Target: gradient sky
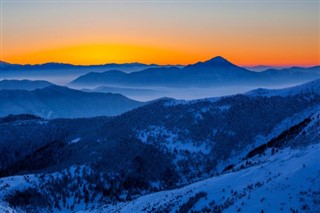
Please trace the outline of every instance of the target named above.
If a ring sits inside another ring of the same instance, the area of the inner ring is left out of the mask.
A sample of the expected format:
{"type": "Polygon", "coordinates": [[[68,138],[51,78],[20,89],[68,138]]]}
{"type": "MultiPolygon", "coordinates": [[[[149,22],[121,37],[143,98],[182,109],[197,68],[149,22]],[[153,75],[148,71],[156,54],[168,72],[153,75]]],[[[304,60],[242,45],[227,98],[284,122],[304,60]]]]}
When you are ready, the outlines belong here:
{"type": "Polygon", "coordinates": [[[188,64],[209,59],[215,56],[220,55],[239,65],[298,65],[307,66],[320,64],[320,4],[318,0],[312,1],[201,1],[88,1],[51,1],[1,0],[1,60],[13,63],[31,64],[49,62],[60,62],[78,64],[95,64],[133,62],[168,64],[188,64]]]}

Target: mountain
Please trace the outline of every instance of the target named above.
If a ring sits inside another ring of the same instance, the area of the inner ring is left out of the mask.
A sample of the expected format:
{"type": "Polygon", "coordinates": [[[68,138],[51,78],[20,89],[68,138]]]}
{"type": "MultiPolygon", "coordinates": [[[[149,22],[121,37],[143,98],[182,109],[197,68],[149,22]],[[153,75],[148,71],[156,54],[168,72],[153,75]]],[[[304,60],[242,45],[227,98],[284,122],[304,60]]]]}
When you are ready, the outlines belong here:
{"type": "Polygon", "coordinates": [[[293,149],[288,148],[281,150],[274,154],[268,153],[261,157],[250,160],[251,166],[249,166],[244,162],[235,165],[233,171],[185,186],[181,188],[177,189],[159,192],[142,196],[130,202],[115,204],[117,205],[106,205],[95,210],[87,210],[82,212],[117,212],[121,213],[132,212],[149,212],[153,211],[170,212],[298,212],[316,212],[320,211],[320,204],[313,202],[319,200],[318,184],[320,179],[317,173],[320,169],[319,161],[320,143],[300,149],[295,148],[293,149]]]}
{"type": "Polygon", "coordinates": [[[174,67],[164,68],[151,68],[137,72],[126,74],[122,73],[120,78],[114,79],[114,73],[98,73],[82,76],[76,79],[69,84],[70,86],[100,85],[106,85],[108,84],[117,85],[152,86],[160,86],[179,87],[183,86],[187,87],[192,86],[202,86],[219,84],[220,82],[233,83],[242,79],[248,78],[252,76],[252,72],[246,70],[231,63],[225,59],[219,56],[205,62],[201,62],[181,68],[174,67]]]}
{"type": "Polygon", "coordinates": [[[230,62],[224,58],[220,56],[217,56],[209,60],[202,62],[200,62],[186,66],[185,69],[189,69],[188,70],[192,69],[201,70],[209,72],[212,72],[224,70],[232,70],[240,72],[242,71],[247,72],[244,68],[239,67],[230,62]]]}
{"type": "Polygon", "coordinates": [[[69,83],[69,86],[75,87],[102,86],[122,86],[157,87],[208,87],[240,85],[248,86],[249,85],[279,85],[303,83],[320,77],[320,66],[305,68],[294,67],[286,69],[276,70],[272,69],[262,72],[254,72],[238,66],[230,62],[222,57],[218,56],[207,61],[195,63],[182,68],[172,67],[151,68],[137,72],[127,74],[117,72],[91,73],[87,75],[81,76],[69,83]]]}
{"type": "Polygon", "coordinates": [[[255,66],[243,66],[243,68],[248,69],[246,70],[257,72],[261,72],[271,69],[281,69],[288,68],[290,67],[276,66],[272,66],[262,65],[259,65],[255,66]]]}
{"type": "Polygon", "coordinates": [[[124,78],[127,74],[121,71],[115,70],[110,70],[112,71],[102,72],[104,73],[91,72],[82,76],[79,77],[75,80],[74,80],[72,84],[75,85],[81,85],[84,81],[86,85],[99,85],[101,84],[117,82],[124,78]]]}
{"type": "MultiPolygon", "coordinates": [[[[1,62],[0,64],[2,73],[18,71],[37,71],[50,70],[61,71],[71,69],[100,69],[109,70],[118,69],[125,72],[130,72],[139,71],[144,69],[149,68],[161,67],[163,65],[151,64],[133,63],[129,63],[119,64],[113,63],[98,65],[76,65],[64,63],[58,63],[52,62],[41,64],[33,64],[35,65],[27,64],[23,65],[19,64],[12,64],[5,62],[1,62]]],[[[162,67],[168,67],[173,66],[175,65],[165,65],[162,67]]]]}
{"type": "Polygon", "coordinates": [[[292,96],[303,93],[312,94],[320,94],[320,79],[318,79],[304,84],[289,88],[281,89],[265,89],[261,88],[254,90],[251,91],[247,93],[246,94],[250,96],[265,96],[269,97],[276,96],[292,96]]]}
{"type": "Polygon", "coordinates": [[[315,67],[310,67],[306,68],[302,67],[295,67],[280,69],[270,69],[263,72],[258,73],[261,77],[263,79],[267,79],[268,83],[272,83],[272,82],[277,84],[285,82],[292,84],[303,83],[316,79],[320,78],[320,66],[313,66],[315,67]]]}
{"type": "Polygon", "coordinates": [[[39,81],[21,80],[4,80],[0,81],[0,90],[30,90],[39,89],[53,85],[53,84],[47,81],[39,81]]]}
{"type": "Polygon", "coordinates": [[[129,88],[113,87],[102,86],[91,90],[89,89],[85,89],[82,91],[89,92],[94,92],[111,93],[118,93],[127,96],[147,95],[151,95],[156,93],[156,91],[155,90],[147,89],[129,88]]]}
{"type": "Polygon", "coordinates": [[[68,68],[73,67],[73,65],[64,63],[56,63],[52,62],[48,63],[31,65],[29,64],[22,65],[18,64],[13,64],[5,62],[1,62],[0,64],[2,73],[3,72],[7,71],[24,70],[35,70],[51,69],[68,68]]]}
{"type": "Polygon", "coordinates": [[[0,105],[0,116],[5,116],[11,114],[32,114],[48,118],[63,118],[86,117],[101,116],[105,115],[109,116],[117,115],[143,105],[143,103],[129,99],[119,94],[88,93],[54,85],[40,89],[30,91],[22,90],[0,90],[0,97],[1,100],[0,105]]]}
{"type": "Polygon", "coordinates": [[[10,68],[8,67],[13,66],[15,65],[2,61],[0,61],[0,65],[1,69],[10,68]]]}
{"type": "Polygon", "coordinates": [[[203,86],[205,85],[210,86],[208,85],[223,84],[242,84],[243,81],[247,82],[251,81],[254,76],[254,73],[236,65],[221,57],[219,56],[216,57],[204,62],[200,62],[195,64],[186,66],[184,69],[185,75],[183,79],[185,81],[192,85],[199,85],[203,86]]]}
{"type": "Polygon", "coordinates": [[[98,73],[94,72],[79,77],[68,84],[68,85],[73,87],[94,86],[112,85],[117,86],[121,85],[128,86],[144,86],[148,85],[157,86],[169,86],[176,82],[181,77],[180,68],[171,67],[169,68],[151,68],[147,69],[137,72],[129,73],[129,74],[119,71],[109,71],[102,73],[98,73]]]}
{"type": "Polygon", "coordinates": [[[120,70],[123,72],[127,73],[140,71],[148,68],[152,68],[169,67],[174,66],[181,67],[178,65],[164,65],[150,64],[134,63],[130,63],[118,64],[114,63],[98,65],[76,65],[61,63],[50,63],[30,65],[28,64],[24,65],[16,64],[11,64],[4,62],[0,62],[1,70],[0,68],[1,79],[25,79],[46,80],[52,82],[56,84],[63,85],[80,76],[92,72],[104,72],[112,70],[120,70]]]}
{"type": "MultiPolygon", "coordinates": [[[[289,88],[291,95],[271,96],[241,94],[237,95],[188,101],[163,99],[149,103],[117,116],[74,119],[42,119],[28,115],[11,116],[0,120],[0,191],[0,200],[5,208],[52,212],[90,211],[97,212],[177,212],[190,212],[194,210],[208,212],[235,211],[263,211],[286,211],[306,209],[319,210],[318,165],[320,110],[320,93],[305,85],[289,88]],[[280,196],[274,197],[275,192],[280,196]]],[[[317,89],[320,82],[315,80],[312,87],[317,89]]]]}

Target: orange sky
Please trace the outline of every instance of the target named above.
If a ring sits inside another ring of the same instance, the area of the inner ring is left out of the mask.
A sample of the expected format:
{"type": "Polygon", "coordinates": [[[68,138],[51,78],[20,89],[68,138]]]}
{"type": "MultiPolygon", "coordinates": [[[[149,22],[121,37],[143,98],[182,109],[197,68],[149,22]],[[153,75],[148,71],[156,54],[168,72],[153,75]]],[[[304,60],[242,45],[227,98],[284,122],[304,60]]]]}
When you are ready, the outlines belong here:
{"type": "Polygon", "coordinates": [[[239,65],[300,65],[307,66],[320,64],[319,1],[296,2],[256,1],[236,2],[232,1],[222,2],[176,2],[139,2],[133,1],[113,2],[78,2],[66,1],[43,2],[3,1],[1,9],[1,60],[12,63],[31,64],[50,62],[60,62],[76,64],[97,64],[135,62],[165,64],[188,64],[209,59],[215,56],[220,55],[239,65]]]}

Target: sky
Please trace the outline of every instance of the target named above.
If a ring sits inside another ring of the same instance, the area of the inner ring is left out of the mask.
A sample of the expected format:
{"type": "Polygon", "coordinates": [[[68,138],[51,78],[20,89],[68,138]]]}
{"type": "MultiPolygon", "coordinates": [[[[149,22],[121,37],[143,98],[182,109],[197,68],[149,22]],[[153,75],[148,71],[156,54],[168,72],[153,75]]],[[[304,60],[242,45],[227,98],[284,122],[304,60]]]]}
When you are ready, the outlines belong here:
{"type": "Polygon", "coordinates": [[[320,64],[320,0],[310,1],[277,1],[273,0],[219,1],[208,0],[198,1],[175,0],[153,1],[142,0],[138,1],[78,0],[35,0],[31,1],[23,0],[1,0],[1,61],[24,64],[35,64],[49,62],[56,62],[78,64],[98,64],[135,62],[165,64],[190,64],[200,61],[204,61],[219,55],[224,57],[236,64],[245,66],[260,65],[286,66],[290,65],[311,66],[320,64]]]}

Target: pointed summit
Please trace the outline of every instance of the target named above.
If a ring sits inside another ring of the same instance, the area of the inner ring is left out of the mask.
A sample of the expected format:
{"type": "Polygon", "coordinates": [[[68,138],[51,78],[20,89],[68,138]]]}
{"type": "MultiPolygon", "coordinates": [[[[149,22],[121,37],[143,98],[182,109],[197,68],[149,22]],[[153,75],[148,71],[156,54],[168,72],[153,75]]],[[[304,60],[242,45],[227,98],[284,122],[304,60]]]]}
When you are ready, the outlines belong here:
{"type": "Polygon", "coordinates": [[[211,69],[213,68],[226,69],[232,68],[239,67],[230,62],[226,59],[220,56],[217,56],[211,59],[206,61],[200,62],[186,66],[186,68],[194,68],[211,69]]]}
{"type": "Polygon", "coordinates": [[[11,64],[4,61],[1,61],[0,59],[0,65],[9,65],[11,64]]]}
{"type": "Polygon", "coordinates": [[[229,65],[233,64],[224,58],[220,56],[217,56],[213,58],[204,62],[201,62],[205,64],[216,65],[229,65]]]}
{"type": "Polygon", "coordinates": [[[187,66],[183,69],[189,74],[185,79],[190,79],[191,83],[195,79],[202,82],[215,82],[238,82],[241,80],[246,81],[249,79],[253,78],[253,74],[249,71],[230,62],[224,58],[220,56],[215,57],[206,61],[187,66]]]}

